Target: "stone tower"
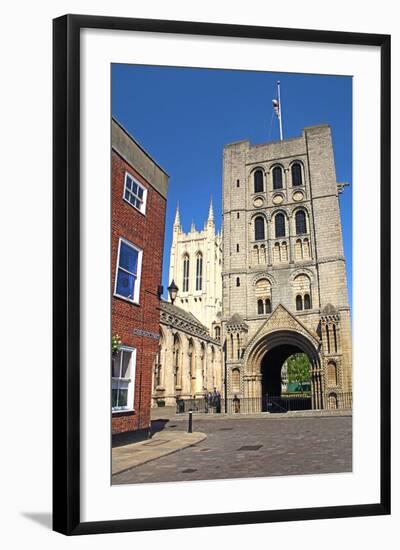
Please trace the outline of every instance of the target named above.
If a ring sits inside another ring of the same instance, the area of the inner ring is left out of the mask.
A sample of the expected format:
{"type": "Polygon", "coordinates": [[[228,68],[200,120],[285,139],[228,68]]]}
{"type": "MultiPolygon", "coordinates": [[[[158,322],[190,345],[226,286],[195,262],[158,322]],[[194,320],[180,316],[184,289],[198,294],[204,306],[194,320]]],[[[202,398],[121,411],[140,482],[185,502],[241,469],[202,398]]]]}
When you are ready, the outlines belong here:
{"type": "Polygon", "coordinates": [[[338,196],[344,187],[336,179],[330,126],[321,125],[304,128],[301,137],[252,146],[247,140],[233,143],[224,147],[223,170],[223,300],[222,333],[226,346],[226,361],[227,397],[261,397],[265,395],[281,395],[281,368],[286,359],[295,352],[304,352],[309,356],[311,366],[313,408],[340,408],[352,387],[352,355],[350,318],[338,196]]]}
{"type": "Polygon", "coordinates": [[[216,232],[214,218],[212,202],[210,202],[208,217],[203,230],[197,231],[193,222],[189,233],[183,233],[180,221],[179,208],[177,208],[173,227],[173,237],[170,255],[170,265],[169,282],[174,280],[179,289],[175,305],[194,315],[202,324],[208,328],[213,338],[220,339],[222,304],[222,280],[221,276],[222,260],[222,242],[221,235],[216,232]]]}

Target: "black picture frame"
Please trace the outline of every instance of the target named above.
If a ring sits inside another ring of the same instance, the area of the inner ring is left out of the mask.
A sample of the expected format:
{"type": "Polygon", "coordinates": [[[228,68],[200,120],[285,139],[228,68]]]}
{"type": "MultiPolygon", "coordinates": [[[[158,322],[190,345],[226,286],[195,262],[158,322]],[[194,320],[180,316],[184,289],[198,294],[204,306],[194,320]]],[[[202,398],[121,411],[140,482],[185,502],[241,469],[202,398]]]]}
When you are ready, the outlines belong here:
{"type": "Polygon", "coordinates": [[[381,515],[390,514],[390,35],[385,35],[208,23],[77,15],[66,15],[53,20],[53,147],[53,282],[53,530],[70,535],[244,524],[381,515]],[[84,28],[229,37],[266,39],[371,46],[379,46],[381,53],[381,165],[380,174],[381,212],[381,294],[381,323],[380,422],[381,430],[380,453],[380,476],[381,490],[380,501],[371,504],[213,514],[90,522],[81,522],[80,516],[80,212],[80,31],[84,28]]]}

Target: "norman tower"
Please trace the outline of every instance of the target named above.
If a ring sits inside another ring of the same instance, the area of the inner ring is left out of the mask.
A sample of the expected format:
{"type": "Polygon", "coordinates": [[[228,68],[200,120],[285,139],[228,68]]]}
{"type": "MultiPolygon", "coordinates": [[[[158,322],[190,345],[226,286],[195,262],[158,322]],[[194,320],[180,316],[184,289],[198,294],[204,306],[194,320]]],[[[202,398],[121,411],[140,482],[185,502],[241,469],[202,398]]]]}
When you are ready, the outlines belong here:
{"type": "Polygon", "coordinates": [[[312,365],[312,404],[313,408],[340,407],[342,393],[351,391],[351,365],[352,357],[349,306],[338,197],[344,187],[336,179],[330,126],[322,125],[304,128],[301,137],[252,146],[247,140],[225,146],[223,164],[223,304],[222,331],[226,346],[227,397],[260,397],[266,394],[281,395],[281,367],[288,356],[300,351],[306,353],[312,365]]]}
{"type": "Polygon", "coordinates": [[[209,330],[212,337],[220,340],[222,301],[222,281],[221,277],[222,259],[222,241],[220,233],[216,233],[212,203],[210,202],[208,217],[203,230],[197,231],[193,222],[189,233],[183,232],[180,222],[179,210],[177,207],[173,228],[173,237],[170,256],[170,268],[169,281],[174,280],[179,289],[175,305],[192,314],[209,330]]]}

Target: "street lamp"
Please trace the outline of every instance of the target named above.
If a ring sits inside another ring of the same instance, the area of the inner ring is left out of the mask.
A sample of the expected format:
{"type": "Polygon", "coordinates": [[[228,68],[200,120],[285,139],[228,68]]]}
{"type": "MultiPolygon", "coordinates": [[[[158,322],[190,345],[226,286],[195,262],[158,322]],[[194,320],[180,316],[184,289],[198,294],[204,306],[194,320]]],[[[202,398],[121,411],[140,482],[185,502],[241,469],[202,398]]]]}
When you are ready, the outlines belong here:
{"type": "Polygon", "coordinates": [[[168,290],[171,302],[173,305],[177,295],[179,289],[175,283],[173,279],[170,285],[169,284],[168,290]]]}

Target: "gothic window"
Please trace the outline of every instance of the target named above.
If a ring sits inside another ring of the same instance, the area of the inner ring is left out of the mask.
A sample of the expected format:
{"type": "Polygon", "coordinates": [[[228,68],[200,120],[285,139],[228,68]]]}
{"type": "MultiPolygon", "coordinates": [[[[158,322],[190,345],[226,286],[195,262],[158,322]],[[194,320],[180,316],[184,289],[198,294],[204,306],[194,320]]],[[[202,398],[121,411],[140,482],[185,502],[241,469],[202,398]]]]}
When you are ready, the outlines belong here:
{"type": "Polygon", "coordinates": [[[203,264],[203,258],[201,253],[198,253],[196,259],[196,290],[202,290],[202,284],[203,264]]]}
{"type": "Polygon", "coordinates": [[[193,341],[191,338],[189,341],[188,351],[189,361],[189,369],[190,377],[191,379],[194,375],[195,356],[194,355],[194,346],[193,341]]]}
{"type": "Polygon", "coordinates": [[[177,334],[175,334],[174,337],[174,344],[173,348],[174,358],[174,383],[175,387],[180,385],[180,352],[180,340],[177,334]]]}
{"type": "Polygon", "coordinates": [[[241,218],[240,217],[240,213],[238,211],[237,213],[237,219],[241,218]]]}
{"type": "MultiPolygon", "coordinates": [[[[214,369],[215,361],[215,350],[213,346],[211,348],[211,369],[212,383],[212,387],[216,386],[215,385],[215,367],[214,369]]],[[[203,387],[206,387],[207,385],[207,381],[203,375],[203,387]]]]}
{"type": "Polygon", "coordinates": [[[160,336],[159,343],[154,365],[154,381],[153,388],[155,391],[157,387],[162,385],[162,378],[163,354],[163,350],[164,340],[162,332],[160,330],[160,336]]]}
{"type": "Polygon", "coordinates": [[[259,299],[257,302],[257,308],[258,314],[263,314],[264,312],[264,304],[262,299],[259,299]]]}
{"type": "Polygon", "coordinates": [[[337,367],[335,362],[334,361],[330,361],[327,366],[327,382],[329,386],[337,386],[338,381],[337,380],[337,367]]]}
{"type": "Polygon", "coordinates": [[[240,351],[241,353],[240,346],[240,337],[238,333],[237,335],[237,359],[240,359],[240,351]]]}
{"type": "Polygon", "coordinates": [[[158,355],[157,353],[157,361],[155,365],[154,374],[154,382],[153,389],[154,391],[158,388],[157,387],[161,385],[161,374],[162,366],[159,362],[158,355]]]}
{"type": "Polygon", "coordinates": [[[304,211],[302,210],[298,210],[300,211],[297,211],[295,216],[296,234],[299,235],[307,233],[306,220],[306,216],[304,211]]]}
{"type": "Polygon", "coordinates": [[[240,279],[238,276],[236,279],[236,286],[239,287],[240,287],[240,279]]]}
{"type": "Polygon", "coordinates": [[[256,170],[254,173],[254,193],[258,193],[263,192],[264,188],[263,181],[263,172],[260,170],[256,170]]]}
{"type": "Polygon", "coordinates": [[[239,252],[239,244],[236,244],[236,252],[239,252]]]}
{"type": "Polygon", "coordinates": [[[305,294],[304,297],[304,310],[311,309],[311,301],[310,296],[309,294],[305,294]]]}
{"type": "Polygon", "coordinates": [[[275,215],[275,237],[277,238],[284,237],[285,235],[285,219],[283,213],[279,213],[275,215]]]}
{"type": "Polygon", "coordinates": [[[233,335],[231,332],[230,337],[230,356],[232,360],[234,357],[234,344],[233,335]]]}
{"type": "Polygon", "coordinates": [[[265,301],[265,313],[271,313],[272,309],[271,305],[271,301],[268,297],[265,301]]]}
{"type": "MultiPolygon", "coordinates": [[[[201,366],[201,370],[203,381],[204,382],[205,375],[206,371],[206,349],[204,343],[201,343],[200,356],[201,366]]],[[[213,361],[213,356],[211,356],[211,361],[213,361]]]]}
{"type": "Polygon", "coordinates": [[[241,187],[240,186],[240,180],[238,179],[237,178],[236,183],[237,188],[241,187]]]}
{"type": "Polygon", "coordinates": [[[302,174],[301,165],[298,163],[294,163],[291,168],[292,180],[292,186],[298,186],[302,185],[302,174]]]}
{"type": "Polygon", "coordinates": [[[302,297],[301,295],[297,295],[296,298],[296,309],[297,311],[301,311],[303,308],[303,302],[302,297]]]}
{"type": "Polygon", "coordinates": [[[239,393],[240,391],[240,370],[236,368],[232,370],[231,385],[231,389],[232,393],[239,393]]]}
{"type": "Polygon", "coordinates": [[[283,182],[282,171],[281,167],[277,166],[273,168],[272,173],[273,185],[273,189],[281,189],[283,186],[283,182]]]}
{"type": "Polygon", "coordinates": [[[265,225],[263,216],[259,216],[255,218],[255,224],[254,222],[255,230],[255,240],[264,240],[265,238],[265,225]]]}
{"type": "Polygon", "coordinates": [[[334,349],[336,353],[338,351],[337,340],[336,326],[334,323],[333,327],[333,331],[334,345],[334,349]]]}
{"type": "Polygon", "coordinates": [[[220,336],[221,330],[219,326],[216,326],[215,329],[215,338],[218,340],[220,340],[220,336]]]}
{"type": "Polygon", "coordinates": [[[330,353],[330,342],[329,327],[330,326],[326,325],[326,333],[327,349],[328,353],[330,353]]]}
{"type": "Polygon", "coordinates": [[[189,256],[186,254],[183,259],[183,283],[182,288],[183,292],[188,292],[189,288],[189,256]]]}

